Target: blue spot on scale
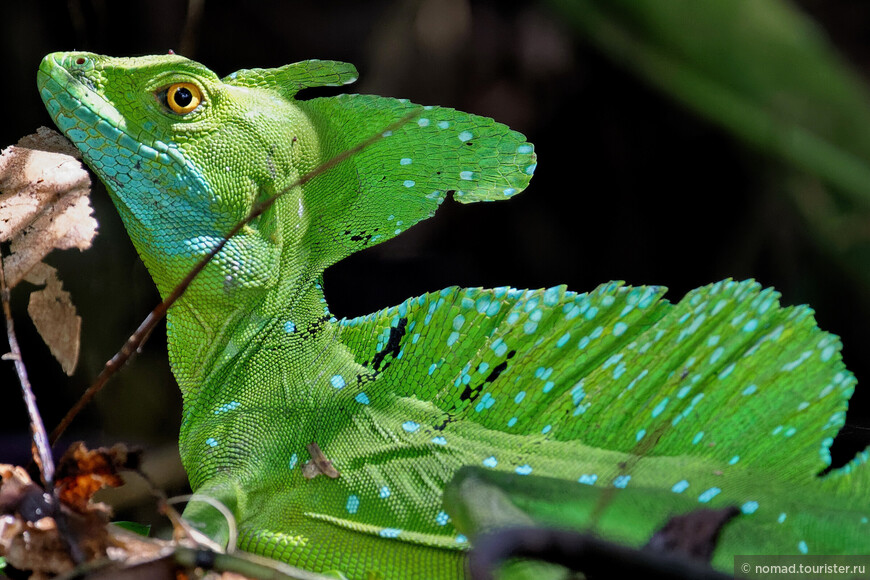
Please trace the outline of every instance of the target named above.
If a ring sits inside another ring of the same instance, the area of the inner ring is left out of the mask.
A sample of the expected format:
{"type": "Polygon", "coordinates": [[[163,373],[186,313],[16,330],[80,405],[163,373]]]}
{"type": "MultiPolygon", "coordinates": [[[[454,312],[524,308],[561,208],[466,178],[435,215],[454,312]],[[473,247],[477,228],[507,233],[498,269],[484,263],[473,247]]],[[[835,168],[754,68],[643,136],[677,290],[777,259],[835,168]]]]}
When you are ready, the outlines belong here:
{"type": "Polygon", "coordinates": [[[289,462],[288,463],[288,467],[290,470],[294,469],[298,462],[298,457],[297,453],[293,453],[290,458],[289,462]]]}
{"type": "Polygon", "coordinates": [[[430,123],[429,119],[425,118],[419,118],[417,122],[418,126],[423,127],[427,127],[430,123]]]}
{"type": "Polygon", "coordinates": [[[449,520],[448,514],[442,510],[436,516],[435,520],[438,525],[443,526],[447,524],[449,520]]]}
{"type": "Polygon", "coordinates": [[[459,175],[460,175],[460,179],[465,180],[469,180],[469,181],[474,179],[474,175],[472,171],[461,171],[459,175]]]}
{"type": "Polygon", "coordinates": [[[514,402],[517,404],[521,403],[525,397],[526,393],[525,391],[521,391],[514,397],[514,402]]]}
{"type": "Polygon", "coordinates": [[[472,132],[468,131],[461,131],[463,132],[459,133],[458,137],[460,141],[465,142],[473,138],[472,132]]]}
{"type": "Polygon", "coordinates": [[[494,456],[490,456],[482,461],[482,464],[487,467],[491,468],[495,468],[498,464],[497,458],[494,456]]]}
{"type": "Polygon", "coordinates": [[[517,417],[513,417],[507,422],[507,426],[509,427],[513,427],[517,422],[518,418],[517,417]]]}
{"type": "Polygon", "coordinates": [[[516,473],[520,475],[529,475],[533,470],[531,466],[527,464],[523,464],[525,465],[518,466],[515,470],[516,473]]]}
{"type": "Polygon", "coordinates": [[[402,424],[402,428],[407,432],[412,433],[418,430],[420,426],[419,424],[413,421],[407,421],[402,424]]]}
{"type": "Polygon", "coordinates": [[[673,485],[671,489],[673,493],[681,493],[685,491],[689,486],[689,482],[686,480],[681,480],[673,485]]]}
{"type": "Polygon", "coordinates": [[[503,194],[506,196],[510,196],[516,193],[517,190],[514,188],[507,188],[503,190],[503,194]]]}
{"type": "Polygon", "coordinates": [[[702,503],[707,503],[713,499],[717,495],[721,492],[721,488],[713,487],[708,489],[699,495],[698,501],[702,503]]]}
{"type": "Polygon", "coordinates": [[[798,549],[801,553],[802,554],[807,554],[808,552],[808,546],[806,542],[802,540],[798,544],[798,549]]]}
{"type": "Polygon", "coordinates": [[[748,501],[743,504],[740,509],[742,513],[747,514],[751,514],[758,510],[759,505],[757,501],[748,501]]]}
{"type": "Polygon", "coordinates": [[[415,184],[415,182],[416,181],[408,179],[410,180],[405,180],[403,183],[404,187],[409,188],[413,187],[415,184]]]}
{"type": "Polygon", "coordinates": [[[216,447],[218,445],[218,441],[214,438],[207,438],[205,442],[208,446],[212,447],[216,447]]]}
{"type": "Polygon", "coordinates": [[[332,386],[336,389],[343,389],[346,385],[345,379],[341,375],[337,374],[331,377],[330,382],[332,386]]]}
{"type": "Polygon", "coordinates": [[[386,486],[382,486],[379,490],[379,497],[383,499],[390,497],[391,493],[389,487],[385,485],[386,486]]]}
{"type": "Polygon", "coordinates": [[[621,362],[620,362],[614,370],[612,374],[613,378],[615,379],[619,379],[624,373],[626,371],[626,367],[625,363],[621,362]]]}
{"type": "Polygon", "coordinates": [[[531,153],[533,149],[532,145],[526,144],[522,144],[524,145],[520,145],[517,149],[517,152],[522,154],[531,153]]]}
{"type": "Polygon", "coordinates": [[[412,159],[408,158],[403,158],[401,159],[400,160],[400,165],[407,166],[405,165],[409,165],[412,163],[412,159]]]}
{"type": "Polygon", "coordinates": [[[787,514],[783,512],[784,513],[780,513],[777,519],[778,523],[782,524],[783,523],[784,523],[787,517],[787,514]]]}
{"type": "Polygon", "coordinates": [[[731,374],[735,368],[735,363],[731,363],[723,369],[718,375],[718,380],[723,380],[731,374]]]}
{"type": "Polygon", "coordinates": [[[583,484],[590,485],[594,485],[598,478],[597,474],[584,474],[579,477],[578,482],[583,484]]]}
{"type": "Polygon", "coordinates": [[[291,321],[287,320],[284,324],[284,329],[285,333],[290,334],[294,332],[295,332],[296,328],[295,324],[291,321]]]}
{"type": "Polygon", "coordinates": [[[358,496],[352,494],[348,496],[346,504],[346,509],[348,513],[352,514],[356,514],[360,504],[360,501],[358,496]]]}
{"type": "Polygon", "coordinates": [[[379,531],[379,536],[386,538],[395,538],[399,536],[402,530],[395,528],[384,528],[379,531]]]}
{"type": "Polygon", "coordinates": [[[467,537],[462,534],[457,534],[455,541],[459,544],[464,544],[468,542],[467,537]]]}
{"type": "Polygon", "coordinates": [[[442,446],[447,444],[446,438],[442,436],[437,436],[432,439],[432,443],[439,445],[443,445],[442,446]]]}
{"type": "Polygon", "coordinates": [[[441,121],[437,123],[437,126],[441,129],[447,129],[449,126],[449,122],[445,121],[441,121]]]}
{"type": "Polygon", "coordinates": [[[620,336],[627,330],[628,326],[626,323],[621,322],[617,322],[613,328],[613,336],[620,336]]]}
{"type": "Polygon", "coordinates": [[[496,355],[500,357],[505,355],[508,349],[507,344],[498,339],[497,342],[499,343],[496,347],[495,342],[492,347],[496,355]]]}
{"type": "Polygon", "coordinates": [[[368,397],[365,393],[361,392],[356,395],[355,400],[360,403],[365,405],[369,405],[370,401],[368,397]]]}
{"type": "Polygon", "coordinates": [[[621,489],[625,488],[631,479],[631,475],[620,475],[613,480],[613,486],[621,489]]]}

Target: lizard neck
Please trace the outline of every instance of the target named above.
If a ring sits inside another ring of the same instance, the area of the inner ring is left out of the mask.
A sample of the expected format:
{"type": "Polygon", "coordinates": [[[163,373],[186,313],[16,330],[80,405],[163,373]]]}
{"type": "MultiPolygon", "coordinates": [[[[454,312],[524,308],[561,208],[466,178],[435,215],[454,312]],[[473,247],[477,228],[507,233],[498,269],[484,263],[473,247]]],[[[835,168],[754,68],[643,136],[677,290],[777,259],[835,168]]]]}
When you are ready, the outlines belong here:
{"type": "MultiPolygon", "coordinates": [[[[300,281],[291,288],[276,288],[262,293],[258,300],[248,295],[232,307],[227,302],[219,307],[197,298],[180,300],[168,313],[167,322],[170,363],[183,395],[185,412],[215,398],[230,396],[230,391],[240,388],[252,359],[261,352],[271,353],[276,360],[269,363],[274,369],[278,364],[290,363],[296,372],[288,375],[302,381],[316,356],[339,356],[340,344],[333,340],[336,329],[335,320],[328,311],[318,276],[300,281]]],[[[255,369],[255,376],[271,376],[265,368],[255,369]]],[[[264,394],[268,386],[260,384],[258,390],[264,394]]]]}

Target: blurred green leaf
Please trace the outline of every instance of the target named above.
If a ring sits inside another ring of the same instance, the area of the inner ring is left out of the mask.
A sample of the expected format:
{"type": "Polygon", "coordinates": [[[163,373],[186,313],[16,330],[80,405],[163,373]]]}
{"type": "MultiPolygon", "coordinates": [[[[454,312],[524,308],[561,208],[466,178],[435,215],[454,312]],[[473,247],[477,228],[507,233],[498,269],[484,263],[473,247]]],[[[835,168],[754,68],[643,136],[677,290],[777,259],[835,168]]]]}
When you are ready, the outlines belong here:
{"type": "Polygon", "coordinates": [[[843,61],[812,21],[787,3],[777,0],[704,0],[550,0],[582,34],[616,60],[692,108],[750,143],[811,173],[865,207],[870,207],[870,94],[860,78],[843,61]]]}
{"type": "Polygon", "coordinates": [[[137,522],[127,521],[115,521],[117,522],[112,522],[115,526],[145,537],[150,537],[151,525],[147,524],[142,524],[137,522]]]}
{"type": "Polygon", "coordinates": [[[550,0],[550,4],[584,37],[613,59],[692,109],[753,146],[785,162],[770,185],[788,195],[818,244],[861,284],[870,289],[870,91],[864,81],[833,48],[820,27],[785,0],[571,0],[550,0]]]}

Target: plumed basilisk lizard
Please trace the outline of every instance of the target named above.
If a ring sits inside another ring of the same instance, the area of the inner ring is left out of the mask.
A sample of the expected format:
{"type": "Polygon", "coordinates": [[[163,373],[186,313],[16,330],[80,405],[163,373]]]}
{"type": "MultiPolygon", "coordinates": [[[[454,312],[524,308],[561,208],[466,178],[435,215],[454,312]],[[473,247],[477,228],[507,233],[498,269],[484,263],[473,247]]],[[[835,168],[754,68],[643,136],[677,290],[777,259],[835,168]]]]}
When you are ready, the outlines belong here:
{"type": "MultiPolygon", "coordinates": [[[[179,449],[193,489],[225,503],[240,524],[239,547],[316,571],[337,570],[351,578],[461,578],[468,539],[458,532],[442,499],[445,486],[459,467],[470,465],[530,481],[543,476],[568,482],[590,506],[603,488],[617,488],[595,529],[604,536],[639,545],[671,514],[709,506],[737,505],[742,513],[722,533],[713,563],[729,570],[733,553],[868,553],[870,480],[863,456],[819,479],[856,380],[841,363],[838,338],[818,330],[807,307],[781,308],[776,293],[753,282],[725,281],[695,290],[675,305],[663,299],[664,288],[605,284],[583,295],[558,287],[538,290],[445,288],[364,317],[336,320],[322,293],[322,271],[354,252],[387,240],[430,216],[448,196],[462,203],[509,199],[526,187],[536,166],[535,152],[523,136],[492,120],[440,107],[425,107],[414,120],[383,134],[383,138],[286,195],[229,241],[168,314],[169,358],[184,397],[179,449]]],[[[163,296],[257,203],[416,109],[408,101],[358,94],[296,101],[297,92],[308,87],[349,84],[358,74],[349,63],[311,60],[273,69],[245,69],[221,78],[202,65],[173,54],[121,59],[76,52],[49,54],[39,67],[39,89],[51,116],[106,185],[135,246],[163,296]]],[[[194,501],[184,514],[217,540],[227,542],[227,522],[211,505],[194,501]]],[[[561,507],[554,504],[542,520],[559,524],[561,507]]]]}

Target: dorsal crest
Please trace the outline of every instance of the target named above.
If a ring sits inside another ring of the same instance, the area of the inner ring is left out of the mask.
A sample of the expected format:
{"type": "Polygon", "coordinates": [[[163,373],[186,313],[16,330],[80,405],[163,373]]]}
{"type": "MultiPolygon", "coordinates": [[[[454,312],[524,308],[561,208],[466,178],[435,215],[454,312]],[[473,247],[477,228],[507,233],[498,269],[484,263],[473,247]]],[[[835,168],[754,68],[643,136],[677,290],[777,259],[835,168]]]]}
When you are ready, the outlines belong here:
{"type": "Polygon", "coordinates": [[[356,81],[358,77],[357,69],[351,64],[337,61],[312,59],[286,65],[278,68],[268,69],[243,69],[226,76],[221,80],[225,83],[236,86],[267,88],[278,91],[286,98],[293,98],[301,89],[325,86],[340,86],[350,84],[356,81]]]}

